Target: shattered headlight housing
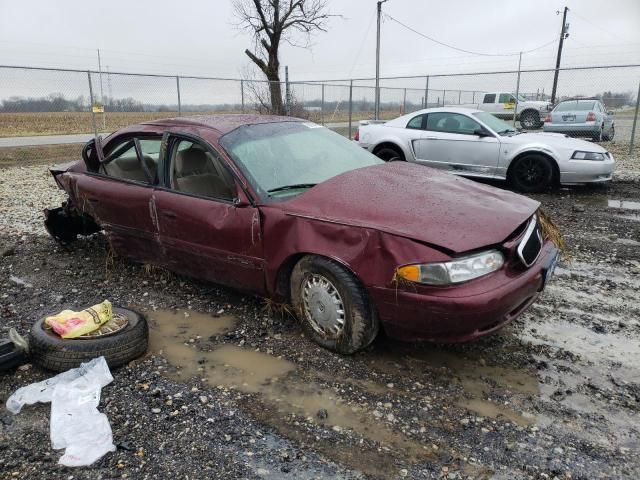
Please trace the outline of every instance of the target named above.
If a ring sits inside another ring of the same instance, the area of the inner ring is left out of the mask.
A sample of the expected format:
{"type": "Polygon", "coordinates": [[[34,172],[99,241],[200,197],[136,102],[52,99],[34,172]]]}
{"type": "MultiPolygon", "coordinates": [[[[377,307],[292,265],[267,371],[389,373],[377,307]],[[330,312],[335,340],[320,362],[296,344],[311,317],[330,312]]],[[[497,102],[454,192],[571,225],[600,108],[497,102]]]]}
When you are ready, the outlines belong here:
{"type": "Polygon", "coordinates": [[[397,268],[397,276],[405,280],[426,285],[446,285],[457,284],[481,277],[498,270],[504,265],[504,257],[502,253],[496,250],[491,250],[443,262],[407,265],[397,268]]]}

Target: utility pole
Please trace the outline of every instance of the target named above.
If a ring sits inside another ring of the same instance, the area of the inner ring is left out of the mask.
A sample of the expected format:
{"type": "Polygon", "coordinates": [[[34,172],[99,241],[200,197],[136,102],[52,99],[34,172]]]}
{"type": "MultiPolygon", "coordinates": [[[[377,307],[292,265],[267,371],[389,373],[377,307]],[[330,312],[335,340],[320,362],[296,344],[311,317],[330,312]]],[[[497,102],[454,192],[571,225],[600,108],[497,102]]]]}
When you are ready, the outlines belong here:
{"type": "Polygon", "coordinates": [[[513,116],[513,124],[515,128],[516,123],[517,113],[519,102],[519,92],[520,84],[521,68],[522,52],[520,52],[519,55],[518,69],[517,78],[517,82],[515,96],[515,102],[513,116]]]}
{"type": "Polygon", "coordinates": [[[569,36],[568,31],[568,26],[566,22],[567,13],[569,9],[565,5],[563,16],[562,25],[559,42],[554,77],[552,92],[551,97],[551,103],[554,104],[556,99],[556,94],[559,71],[561,60],[562,51],[564,39],[569,36]]]}
{"type": "Polygon", "coordinates": [[[375,120],[379,120],[380,108],[380,95],[379,78],[380,74],[379,70],[380,56],[380,43],[381,21],[381,4],[389,0],[378,0],[377,5],[377,32],[376,55],[376,67],[375,90],[375,120]]]}

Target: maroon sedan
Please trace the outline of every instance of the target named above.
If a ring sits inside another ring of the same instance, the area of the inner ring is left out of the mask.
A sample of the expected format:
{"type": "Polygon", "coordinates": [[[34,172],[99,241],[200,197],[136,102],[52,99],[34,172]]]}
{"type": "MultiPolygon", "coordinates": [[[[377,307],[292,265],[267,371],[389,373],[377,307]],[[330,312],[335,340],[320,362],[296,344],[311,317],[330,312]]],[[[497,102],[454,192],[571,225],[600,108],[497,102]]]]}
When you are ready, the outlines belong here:
{"type": "Polygon", "coordinates": [[[558,251],[543,235],[536,215],[538,201],[414,164],[400,162],[386,163],[339,135],[312,123],[287,117],[224,115],[161,120],[130,126],[109,136],[104,142],[89,141],[83,152],[83,161],[51,169],[58,184],[70,197],[63,207],[47,212],[46,227],[55,238],[66,243],[81,235],[103,229],[115,254],[292,304],[310,337],[323,346],[341,353],[352,353],[372,343],[381,325],[389,336],[405,340],[466,341],[494,332],[524,311],[539,296],[557,261],[558,251]]]}

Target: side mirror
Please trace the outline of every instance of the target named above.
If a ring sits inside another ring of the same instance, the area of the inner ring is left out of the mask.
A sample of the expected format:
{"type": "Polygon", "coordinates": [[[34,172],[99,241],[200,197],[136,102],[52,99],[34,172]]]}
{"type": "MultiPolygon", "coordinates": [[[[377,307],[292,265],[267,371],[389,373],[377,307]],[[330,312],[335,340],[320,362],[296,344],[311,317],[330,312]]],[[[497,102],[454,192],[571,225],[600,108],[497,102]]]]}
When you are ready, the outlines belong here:
{"type": "Polygon", "coordinates": [[[473,133],[475,135],[476,135],[481,138],[491,136],[491,135],[488,131],[483,128],[476,128],[473,133]]]}
{"type": "Polygon", "coordinates": [[[240,208],[244,208],[250,206],[250,203],[243,197],[238,197],[233,200],[233,205],[236,207],[240,208]]]}

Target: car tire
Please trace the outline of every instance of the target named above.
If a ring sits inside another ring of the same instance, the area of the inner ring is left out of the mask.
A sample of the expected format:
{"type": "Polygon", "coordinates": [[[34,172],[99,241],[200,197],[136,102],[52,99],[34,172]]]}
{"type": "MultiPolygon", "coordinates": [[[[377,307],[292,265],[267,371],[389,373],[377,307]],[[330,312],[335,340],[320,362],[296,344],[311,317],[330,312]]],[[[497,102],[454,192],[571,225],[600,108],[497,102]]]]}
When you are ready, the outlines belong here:
{"type": "Polygon", "coordinates": [[[614,139],[615,133],[615,127],[616,126],[612,125],[608,134],[607,135],[603,135],[603,140],[607,141],[611,141],[614,139]]]}
{"type": "Polygon", "coordinates": [[[549,189],[553,184],[555,172],[552,160],[542,155],[532,153],[523,156],[517,159],[509,168],[507,180],[518,191],[525,193],[532,193],[541,192],[549,189]]]}
{"type": "Polygon", "coordinates": [[[601,126],[599,130],[598,129],[598,133],[593,136],[592,139],[595,142],[602,142],[604,139],[604,126],[601,126]]]}
{"type": "Polygon", "coordinates": [[[379,321],[365,289],[353,274],[340,264],[325,257],[310,255],[301,259],[294,268],[291,275],[290,284],[292,305],[302,323],[305,333],[315,342],[326,349],[342,354],[352,354],[369,346],[377,336],[379,329],[379,321]]]}
{"type": "Polygon", "coordinates": [[[543,122],[540,122],[540,114],[537,112],[529,110],[522,113],[520,117],[520,124],[523,129],[528,130],[536,129],[543,125],[543,122]]]}
{"type": "Polygon", "coordinates": [[[374,149],[374,154],[386,162],[397,161],[404,161],[405,159],[404,154],[397,148],[389,146],[384,146],[380,148],[375,150],[374,149]]]}
{"type": "Polygon", "coordinates": [[[44,329],[44,319],[40,320],[33,325],[29,338],[29,352],[34,363],[45,369],[60,372],[78,367],[82,363],[104,355],[109,367],[114,368],[123,365],[145,353],[148,347],[148,327],[146,319],[139,313],[126,309],[114,307],[112,312],[121,314],[127,317],[128,322],[126,326],[113,334],[97,338],[75,339],[63,339],[49,329],[44,329]]]}

